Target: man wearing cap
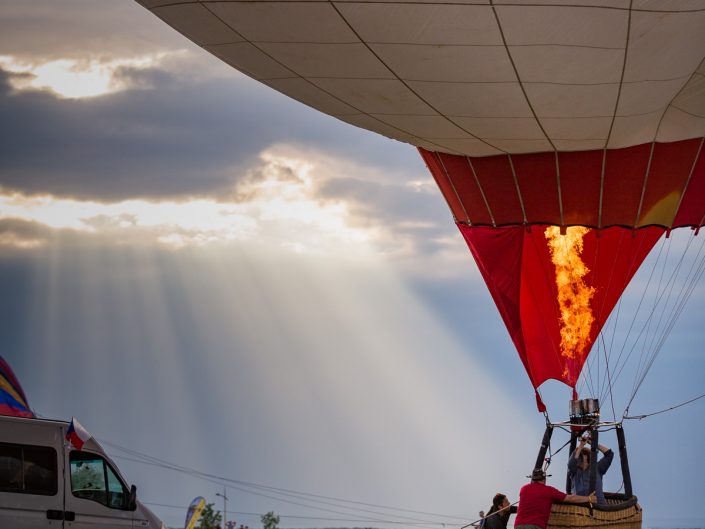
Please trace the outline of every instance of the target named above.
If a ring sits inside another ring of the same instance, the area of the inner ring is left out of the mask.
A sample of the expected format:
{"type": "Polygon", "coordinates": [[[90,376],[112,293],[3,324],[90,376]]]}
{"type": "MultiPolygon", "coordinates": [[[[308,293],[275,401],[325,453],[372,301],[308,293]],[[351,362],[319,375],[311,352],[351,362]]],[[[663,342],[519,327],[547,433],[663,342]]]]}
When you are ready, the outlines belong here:
{"type": "Polygon", "coordinates": [[[551,507],[554,502],[579,503],[596,503],[596,498],[594,492],[587,496],[566,494],[546,484],[546,473],[540,469],[534,469],[531,476],[531,482],[521,488],[519,496],[519,506],[514,525],[515,529],[546,529],[551,512],[551,507]]]}

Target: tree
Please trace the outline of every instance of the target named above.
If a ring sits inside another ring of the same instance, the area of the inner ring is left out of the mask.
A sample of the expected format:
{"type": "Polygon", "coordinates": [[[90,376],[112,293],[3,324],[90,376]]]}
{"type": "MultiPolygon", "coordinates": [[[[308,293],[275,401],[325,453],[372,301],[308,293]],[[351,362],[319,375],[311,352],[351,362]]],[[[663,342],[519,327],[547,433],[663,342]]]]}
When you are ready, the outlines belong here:
{"type": "Polygon", "coordinates": [[[280,521],[280,517],[275,515],[273,511],[271,511],[261,516],[261,522],[263,526],[263,529],[278,529],[278,525],[280,521]]]}
{"type": "Polygon", "coordinates": [[[201,515],[197,529],[216,529],[220,527],[220,523],[222,519],[222,514],[218,511],[214,511],[214,503],[208,503],[204,508],[201,515]]]}

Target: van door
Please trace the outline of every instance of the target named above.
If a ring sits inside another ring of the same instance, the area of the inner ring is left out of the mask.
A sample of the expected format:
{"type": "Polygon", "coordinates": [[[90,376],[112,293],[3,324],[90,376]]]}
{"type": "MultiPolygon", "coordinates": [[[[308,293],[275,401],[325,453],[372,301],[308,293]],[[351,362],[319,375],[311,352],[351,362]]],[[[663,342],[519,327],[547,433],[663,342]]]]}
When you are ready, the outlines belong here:
{"type": "Polygon", "coordinates": [[[88,451],[72,450],[68,455],[68,469],[66,481],[65,509],[66,513],[65,528],[84,528],[119,529],[132,528],[134,512],[129,509],[129,490],[122,481],[118,473],[102,455],[88,451]]]}
{"type": "Polygon", "coordinates": [[[47,528],[58,529],[63,527],[63,492],[61,476],[63,472],[63,458],[59,427],[33,423],[24,422],[16,420],[10,424],[6,421],[1,425],[0,448],[0,528],[24,529],[47,528]]]}

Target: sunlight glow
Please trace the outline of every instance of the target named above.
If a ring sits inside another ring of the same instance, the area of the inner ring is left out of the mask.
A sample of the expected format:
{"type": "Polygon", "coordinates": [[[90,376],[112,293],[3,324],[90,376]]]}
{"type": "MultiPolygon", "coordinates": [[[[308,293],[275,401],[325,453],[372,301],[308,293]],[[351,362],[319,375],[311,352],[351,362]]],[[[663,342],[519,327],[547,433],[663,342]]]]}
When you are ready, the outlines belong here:
{"type": "MultiPolygon", "coordinates": [[[[131,448],[137,431],[141,450],[195,468],[254,482],[258,475],[282,486],[352,498],[384,498],[385,504],[411,506],[457,515],[465,511],[468,501],[485,503],[489,490],[517,490],[522,478],[507,453],[527,462],[534,456],[533,443],[515,443],[502,431],[519,431],[530,440],[541,435],[504,390],[502,381],[476,358],[482,351],[467,350],[439,318],[387,264],[376,262],[360,265],[339,257],[292,256],[286,251],[262,252],[245,243],[239,249],[217,248],[166,254],[156,247],[72,248],[58,244],[39,253],[36,283],[40,285],[31,301],[32,326],[28,342],[33,360],[39,365],[34,401],[44,414],[63,418],[75,414],[95,436],[131,448]],[[499,432],[498,436],[478,435],[480,429],[499,432]],[[438,480],[426,476],[442,476],[443,493],[438,493],[438,480]],[[65,388],[67,379],[83,381],[65,388]],[[483,480],[467,478],[478,473],[483,480]]],[[[175,480],[172,496],[190,496],[202,481],[118,460],[128,479],[137,483],[143,498],[157,498],[165,479],[175,480]]],[[[242,492],[249,511],[266,512],[272,500],[242,492]]],[[[284,503],[290,514],[322,516],[313,509],[284,503]]]]}
{"type": "Polygon", "coordinates": [[[437,193],[437,186],[432,178],[426,178],[422,179],[417,179],[409,181],[406,185],[410,188],[417,192],[424,192],[437,193]]]}
{"type": "Polygon", "coordinates": [[[128,59],[94,60],[81,61],[65,59],[61,59],[41,64],[32,64],[18,61],[10,56],[0,56],[0,67],[19,76],[11,77],[10,82],[16,90],[34,89],[48,89],[63,98],[72,99],[94,97],[108,94],[129,88],[129,82],[118,74],[120,69],[125,67],[141,69],[155,66],[163,60],[167,54],[160,53],[128,59]]]}
{"type": "MultiPolygon", "coordinates": [[[[251,241],[290,248],[297,253],[316,252],[345,252],[350,244],[357,255],[375,236],[375,229],[353,227],[348,204],[341,200],[328,200],[318,197],[315,182],[321,180],[312,176],[315,165],[265,151],[261,156],[262,163],[237,184],[230,199],[225,201],[203,198],[180,201],[151,201],[139,199],[110,203],[49,196],[28,196],[19,194],[0,193],[0,220],[11,219],[35,223],[56,230],[66,230],[110,237],[113,241],[142,239],[175,248],[227,243],[234,241],[251,241]]],[[[19,246],[14,239],[6,237],[0,244],[19,246]]]]}

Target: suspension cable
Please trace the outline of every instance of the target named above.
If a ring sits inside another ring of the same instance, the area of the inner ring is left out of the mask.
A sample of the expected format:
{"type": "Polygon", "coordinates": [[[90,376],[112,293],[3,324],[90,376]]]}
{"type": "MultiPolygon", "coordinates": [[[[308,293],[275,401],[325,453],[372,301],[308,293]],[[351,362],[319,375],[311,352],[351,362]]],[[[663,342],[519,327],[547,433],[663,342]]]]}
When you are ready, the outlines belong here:
{"type": "Polygon", "coordinates": [[[705,397],[705,393],[704,393],[694,398],[674,406],[654,412],[651,413],[632,416],[623,416],[623,419],[636,420],[641,420],[645,418],[649,417],[663,413],[676,409],[691,403],[705,397]]]}
{"type": "Polygon", "coordinates": [[[661,266],[659,278],[657,282],[656,291],[652,304],[651,310],[636,338],[631,348],[629,358],[636,349],[639,341],[643,340],[643,344],[637,365],[635,379],[632,384],[632,393],[637,385],[638,374],[641,372],[648,350],[646,344],[653,319],[659,305],[672,280],[676,275],[679,268],[685,256],[685,251],[682,255],[675,268],[664,286],[664,279],[665,273],[669,259],[673,238],[665,239],[663,244],[666,248],[666,252],[662,266],[661,266]]]}
{"type": "MultiPolygon", "coordinates": [[[[669,336],[678,318],[682,313],[685,307],[687,301],[697,285],[705,270],[705,256],[701,256],[705,247],[705,238],[691,264],[690,268],[685,275],[684,282],[676,299],[675,305],[671,308],[671,312],[654,348],[649,354],[648,358],[641,371],[624,412],[626,416],[630,406],[659,354],[662,350],[667,337],[669,336]]],[[[671,292],[675,287],[675,274],[677,274],[683,262],[683,258],[681,258],[672,276],[673,281],[669,281],[671,292]]],[[[689,241],[683,256],[684,258],[694,238],[694,235],[689,241]]],[[[666,312],[665,306],[663,311],[666,312]]]]}
{"type": "MultiPolygon", "coordinates": [[[[624,353],[636,321],[636,316],[640,311],[645,299],[647,291],[648,291],[658,264],[660,262],[665,244],[661,244],[659,247],[659,251],[656,259],[651,269],[646,285],[643,290],[638,304],[621,347],[615,365],[615,369],[616,373],[613,382],[614,384],[618,380],[633,351],[631,350],[620,366],[620,362],[624,353]]],[[[616,335],[616,325],[614,331],[616,335]]]]}
{"type": "Polygon", "coordinates": [[[601,333],[600,337],[603,345],[603,349],[605,356],[605,368],[607,383],[612,411],[613,415],[613,419],[616,420],[616,413],[614,404],[614,400],[612,388],[611,374],[609,366],[609,357],[606,346],[604,344],[604,337],[601,333]]]}

